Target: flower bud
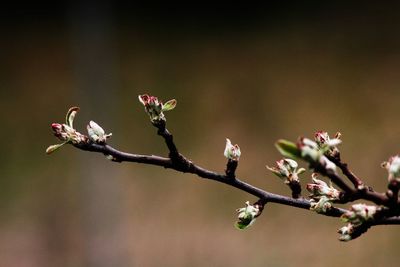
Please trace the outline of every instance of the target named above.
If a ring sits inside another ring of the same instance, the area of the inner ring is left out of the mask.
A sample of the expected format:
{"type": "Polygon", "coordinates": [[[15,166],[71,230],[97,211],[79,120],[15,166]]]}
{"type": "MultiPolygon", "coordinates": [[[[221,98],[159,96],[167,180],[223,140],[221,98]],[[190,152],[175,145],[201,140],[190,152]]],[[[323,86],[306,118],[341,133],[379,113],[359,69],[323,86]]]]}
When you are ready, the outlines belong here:
{"type": "Polygon", "coordinates": [[[328,133],[324,131],[317,131],[314,136],[315,137],[315,141],[320,147],[326,144],[330,139],[328,133]]]}
{"type": "Polygon", "coordinates": [[[340,138],[341,134],[339,132],[337,133],[336,134],[334,139],[330,139],[330,138],[327,132],[323,131],[317,131],[314,136],[315,141],[322,152],[323,153],[327,153],[332,156],[338,155],[339,151],[336,146],[340,144],[341,142],[340,138]]]}
{"type": "Polygon", "coordinates": [[[363,204],[354,204],[349,211],[348,211],[341,216],[341,219],[346,222],[349,222],[356,226],[361,224],[364,222],[373,220],[378,208],[375,206],[363,204]]]}
{"type": "Polygon", "coordinates": [[[65,125],[57,123],[52,123],[51,126],[55,136],[59,138],[62,141],[67,141],[69,136],[65,130],[65,127],[63,127],[68,125],[65,125]]]}
{"type": "Polygon", "coordinates": [[[113,133],[107,134],[105,134],[105,132],[102,127],[101,127],[96,123],[94,121],[90,121],[89,124],[88,126],[87,124],[87,129],[90,140],[97,143],[105,143],[107,138],[109,138],[112,134],[113,133]]]}
{"type": "Polygon", "coordinates": [[[145,94],[143,95],[139,95],[138,98],[140,102],[144,105],[146,113],[149,115],[150,119],[153,124],[166,121],[165,116],[163,112],[172,110],[176,107],[177,101],[174,99],[168,101],[164,104],[160,101],[159,101],[157,97],[145,94]]]}
{"type": "Polygon", "coordinates": [[[62,128],[62,124],[56,123],[52,123],[51,126],[54,132],[57,133],[61,132],[62,128]]]}
{"type": "Polygon", "coordinates": [[[285,183],[290,183],[291,181],[295,181],[299,182],[299,180],[298,175],[304,172],[305,171],[304,167],[297,170],[298,164],[297,162],[291,159],[289,159],[285,158],[278,161],[276,161],[276,165],[275,167],[271,167],[267,166],[268,171],[269,170],[279,177],[285,179],[285,183]]]}
{"type": "Polygon", "coordinates": [[[348,241],[352,240],[352,236],[351,236],[354,231],[354,226],[350,223],[345,226],[344,226],[338,230],[338,233],[342,235],[339,238],[340,241],[348,241]]]}
{"type": "Polygon", "coordinates": [[[58,149],[65,144],[70,144],[68,143],[77,144],[85,143],[88,141],[88,137],[76,131],[73,127],[73,122],[76,115],[79,109],[78,107],[73,107],[68,110],[66,117],[66,124],[54,123],[50,124],[55,136],[60,139],[64,143],[49,146],[46,150],[46,153],[49,154],[53,152],[58,149]]]}
{"type": "Polygon", "coordinates": [[[72,142],[77,143],[83,142],[85,139],[85,137],[74,129],[69,126],[65,124],[62,124],[54,123],[51,125],[54,132],[54,135],[57,137],[62,141],[72,142]]]}
{"type": "Polygon", "coordinates": [[[303,138],[300,138],[297,145],[301,152],[301,156],[307,160],[316,161],[318,161],[322,154],[323,153],[320,153],[317,143],[307,138],[301,137],[303,138]]]}
{"type": "Polygon", "coordinates": [[[242,230],[252,225],[260,214],[260,210],[258,206],[256,205],[251,205],[248,200],[245,204],[246,206],[242,208],[237,209],[238,216],[238,220],[235,225],[238,229],[242,230]]]}
{"type": "MultiPolygon", "coordinates": [[[[318,143],[311,140],[307,138],[301,137],[303,138],[300,138],[297,144],[298,148],[300,149],[302,158],[303,158],[311,163],[315,163],[317,162],[323,166],[326,170],[335,172],[336,174],[336,165],[327,158],[324,154],[327,150],[324,148],[319,147],[318,143]]],[[[318,142],[322,143],[323,142],[328,142],[327,145],[330,141],[325,141],[326,136],[322,133],[321,133],[317,135],[318,138],[318,142]]],[[[329,144],[326,148],[330,148],[329,144]]]]}
{"type": "Polygon", "coordinates": [[[146,113],[148,114],[152,123],[155,123],[166,120],[164,115],[162,111],[162,104],[158,99],[158,98],[154,96],[150,96],[146,94],[142,95],[139,95],[139,101],[144,105],[146,113]]]}
{"type": "Polygon", "coordinates": [[[340,191],[339,191],[332,186],[332,184],[328,185],[323,181],[316,178],[318,176],[315,174],[313,174],[312,179],[314,183],[311,183],[307,184],[306,189],[311,193],[311,197],[315,198],[319,198],[323,196],[327,197],[330,200],[338,200],[340,196],[340,191]]]}
{"type": "Polygon", "coordinates": [[[231,139],[226,138],[226,146],[224,152],[224,156],[230,160],[237,161],[239,161],[239,159],[241,155],[240,147],[237,144],[233,145],[232,144],[230,140],[231,139]]]}
{"type": "Polygon", "coordinates": [[[396,180],[400,180],[400,156],[398,155],[391,157],[388,162],[383,162],[381,166],[386,169],[387,169],[389,175],[388,176],[388,180],[390,181],[396,179],[396,180]]]}
{"type": "Polygon", "coordinates": [[[375,206],[363,204],[359,203],[361,204],[354,204],[351,209],[359,216],[365,219],[366,220],[371,220],[377,211],[377,207],[375,206]]]}
{"type": "Polygon", "coordinates": [[[332,204],[330,199],[326,196],[322,196],[316,201],[315,199],[311,199],[310,202],[310,210],[323,214],[327,212],[328,210],[332,208],[332,204]]]}

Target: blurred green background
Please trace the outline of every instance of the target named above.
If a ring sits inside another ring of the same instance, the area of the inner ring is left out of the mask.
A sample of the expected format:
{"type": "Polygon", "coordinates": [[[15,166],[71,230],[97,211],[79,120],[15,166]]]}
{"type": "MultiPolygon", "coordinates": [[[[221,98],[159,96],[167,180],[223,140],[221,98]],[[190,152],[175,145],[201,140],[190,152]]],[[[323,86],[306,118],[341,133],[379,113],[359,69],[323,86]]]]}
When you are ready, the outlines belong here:
{"type": "MultiPolygon", "coordinates": [[[[82,107],[74,123],[83,133],[89,120],[93,119],[114,135],[108,142],[117,148],[134,153],[167,155],[167,151],[137,99],[137,94],[150,93],[164,100],[178,99],[178,108],[167,114],[168,126],[181,152],[201,166],[222,172],[226,161],[222,154],[226,136],[241,146],[242,156],[237,173],[240,178],[271,192],[290,194],[282,182],[266,171],[265,166],[280,158],[272,143],[281,138],[295,140],[301,135],[311,137],[316,130],[339,131],[343,134],[342,156],[356,173],[377,190],[385,190],[386,173],[379,164],[400,151],[399,103],[400,93],[400,5],[394,2],[377,3],[342,1],[328,4],[322,1],[274,2],[244,6],[217,5],[179,6],[121,5],[83,1],[77,5],[70,4],[60,5],[21,4],[1,9],[0,75],[1,135],[2,159],[0,163],[0,265],[10,267],[199,266],[395,266],[398,262],[399,231],[395,226],[376,227],[360,238],[348,243],[339,243],[336,231],[342,224],[338,219],[319,216],[307,211],[271,204],[248,231],[238,231],[233,226],[236,208],[256,199],[234,188],[153,166],[110,162],[101,155],[76,150],[68,146],[48,157],[44,152],[47,146],[58,142],[50,128],[51,122],[63,122],[68,107],[76,105],[82,107]]],[[[302,179],[305,183],[311,179],[308,172],[302,179]]]]}

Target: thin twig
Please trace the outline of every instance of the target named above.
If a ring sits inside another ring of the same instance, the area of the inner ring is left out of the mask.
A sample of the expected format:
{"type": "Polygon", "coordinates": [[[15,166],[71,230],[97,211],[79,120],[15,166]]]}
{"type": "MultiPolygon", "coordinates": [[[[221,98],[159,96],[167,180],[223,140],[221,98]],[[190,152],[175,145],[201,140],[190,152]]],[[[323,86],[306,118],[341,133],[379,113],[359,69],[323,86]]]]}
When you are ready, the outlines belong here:
{"type": "Polygon", "coordinates": [[[328,170],[323,166],[320,164],[312,164],[311,166],[314,170],[322,175],[327,177],[335,184],[346,193],[346,196],[349,195],[356,193],[356,191],[345,183],[342,178],[333,171],[332,170],[328,170]]]}
{"type": "Polygon", "coordinates": [[[355,188],[362,188],[364,185],[363,181],[357,176],[348,168],[348,164],[341,161],[340,157],[336,157],[327,155],[328,159],[341,169],[342,173],[352,182],[355,188]]]}
{"type": "Polygon", "coordinates": [[[327,170],[321,165],[312,166],[315,171],[331,179],[331,181],[344,191],[344,193],[340,199],[340,203],[346,203],[354,201],[359,199],[363,199],[371,201],[378,205],[388,205],[389,200],[385,194],[376,192],[371,188],[363,187],[358,188],[354,189],[347,185],[339,175],[333,171],[327,170]]]}

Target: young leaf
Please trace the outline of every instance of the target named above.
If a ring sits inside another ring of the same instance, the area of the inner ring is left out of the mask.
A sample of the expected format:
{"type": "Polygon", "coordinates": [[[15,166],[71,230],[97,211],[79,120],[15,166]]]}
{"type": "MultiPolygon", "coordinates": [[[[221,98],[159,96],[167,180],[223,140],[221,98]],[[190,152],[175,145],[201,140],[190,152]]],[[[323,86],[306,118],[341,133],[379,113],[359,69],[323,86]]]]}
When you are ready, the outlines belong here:
{"type": "Polygon", "coordinates": [[[235,228],[237,228],[239,230],[243,230],[249,226],[244,224],[243,224],[239,222],[237,222],[234,224],[235,228]]]}
{"type": "Polygon", "coordinates": [[[58,149],[66,143],[65,141],[64,143],[52,145],[47,148],[46,150],[46,154],[50,154],[57,150],[58,149]]]}
{"type": "Polygon", "coordinates": [[[252,218],[254,219],[243,221],[239,221],[234,223],[235,228],[239,230],[243,230],[249,227],[254,223],[256,219],[252,218]]]}
{"type": "Polygon", "coordinates": [[[168,101],[164,104],[163,104],[162,108],[162,112],[167,111],[173,110],[175,107],[177,103],[178,102],[174,99],[168,101]]]}
{"type": "Polygon", "coordinates": [[[282,139],[279,139],[275,144],[276,147],[281,154],[285,157],[294,158],[292,159],[300,158],[301,156],[301,152],[299,148],[298,148],[296,144],[286,140],[282,139]]]}
{"type": "Polygon", "coordinates": [[[73,122],[76,115],[79,110],[79,107],[71,107],[68,111],[66,117],[66,124],[72,128],[73,128],[73,122]]]}

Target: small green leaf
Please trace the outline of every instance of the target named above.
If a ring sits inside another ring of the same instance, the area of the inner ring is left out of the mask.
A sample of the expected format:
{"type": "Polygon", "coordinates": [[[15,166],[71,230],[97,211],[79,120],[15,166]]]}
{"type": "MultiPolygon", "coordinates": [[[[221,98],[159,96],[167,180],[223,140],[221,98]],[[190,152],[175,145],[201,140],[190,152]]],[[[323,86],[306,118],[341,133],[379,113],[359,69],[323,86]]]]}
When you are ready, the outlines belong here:
{"type": "Polygon", "coordinates": [[[68,142],[64,142],[64,143],[52,145],[47,148],[46,150],[46,154],[50,154],[57,150],[58,149],[62,146],[68,142]]]}
{"type": "Polygon", "coordinates": [[[162,112],[167,111],[173,110],[175,107],[177,103],[177,100],[173,99],[168,101],[164,104],[163,104],[162,108],[162,112]]]}
{"type": "Polygon", "coordinates": [[[243,224],[239,222],[237,222],[234,224],[235,228],[237,228],[239,230],[243,230],[249,226],[244,224],[243,224]]]}
{"type": "Polygon", "coordinates": [[[254,218],[250,220],[248,220],[235,222],[234,226],[239,230],[243,230],[249,227],[254,223],[256,219],[254,218]]]}
{"type": "Polygon", "coordinates": [[[79,107],[71,107],[68,111],[66,117],[66,124],[72,128],[73,128],[73,122],[76,115],[79,110],[79,107]]]}
{"type": "Polygon", "coordinates": [[[275,144],[276,147],[281,154],[285,157],[294,158],[292,159],[301,158],[301,152],[300,150],[295,143],[283,139],[279,139],[275,144]]]}
{"type": "Polygon", "coordinates": [[[284,177],[279,171],[276,167],[272,167],[266,166],[267,169],[280,178],[283,178],[284,177]]]}
{"type": "Polygon", "coordinates": [[[297,170],[297,174],[299,175],[305,172],[307,170],[304,168],[300,168],[297,170]]]}

